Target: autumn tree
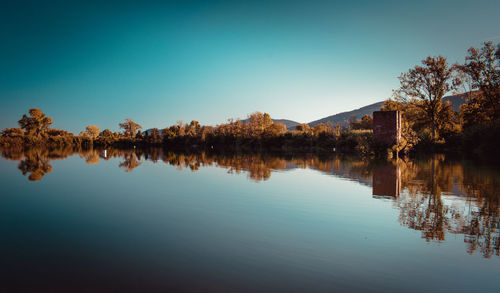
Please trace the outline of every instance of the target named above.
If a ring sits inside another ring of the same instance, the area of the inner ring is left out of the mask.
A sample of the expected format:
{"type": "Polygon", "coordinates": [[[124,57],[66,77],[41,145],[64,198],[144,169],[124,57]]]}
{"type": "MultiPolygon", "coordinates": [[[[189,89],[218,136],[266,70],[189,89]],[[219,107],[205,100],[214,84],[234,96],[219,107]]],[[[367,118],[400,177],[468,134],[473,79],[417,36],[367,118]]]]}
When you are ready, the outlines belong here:
{"type": "Polygon", "coordinates": [[[0,136],[5,137],[20,137],[24,136],[24,131],[20,128],[5,128],[4,130],[0,131],[0,136]]]}
{"type": "Polygon", "coordinates": [[[449,67],[445,57],[440,56],[436,57],[428,57],[422,61],[422,66],[416,66],[405,73],[402,73],[399,78],[400,82],[400,88],[394,92],[397,99],[407,102],[420,99],[421,103],[416,104],[422,109],[425,114],[427,121],[431,128],[431,136],[433,141],[436,141],[436,136],[438,117],[439,112],[442,110],[442,99],[445,94],[457,88],[460,82],[454,75],[455,70],[454,66],[449,67]]]}
{"type": "Polygon", "coordinates": [[[129,137],[133,137],[136,133],[138,130],[142,129],[142,126],[140,124],[136,123],[131,119],[130,118],[126,118],[124,123],[119,123],[119,127],[124,130],[124,132],[125,136],[129,137]]]}
{"type": "Polygon", "coordinates": [[[249,136],[252,137],[258,137],[262,135],[266,129],[272,125],[274,123],[269,114],[267,113],[262,114],[261,112],[256,112],[248,116],[248,124],[249,136]]]}
{"type": "Polygon", "coordinates": [[[245,128],[249,128],[239,119],[236,120],[232,119],[228,119],[227,126],[225,130],[226,132],[227,130],[227,135],[232,135],[233,137],[237,137],[241,138],[242,137],[248,132],[245,128]]]}
{"type": "Polygon", "coordinates": [[[361,121],[361,125],[363,129],[373,129],[373,117],[370,115],[366,114],[362,117],[361,121]]]}
{"type": "Polygon", "coordinates": [[[151,143],[157,143],[161,141],[160,131],[158,128],[154,128],[150,130],[152,131],[147,131],[146,134],[147,141],[151,143]]]}
{"type": "Polygon", "coordinates": [[[105,129],[105,130],[99,133],[99,137],[106,138],[110,138],[114,136],[113,131],[112,133],[109,129],[105,129]]]}
{"type": "Polygon", "coordinates": [[[296,125],[295,129],[300,132],[309,133],[311,132],[311,127],[306,123],[302,123],[304,124],[300,124],[296,125]]]}
{"type": "Polygon", "coordinates": [[[29,117],[25,113],[23,116],[18,122],[19,126],[26,131],[27,135],[35,135],[38,137],[42,131],[47,130],[52,123],[53,125],[53,119],[45,115],[40,109],[33,108],[29,110],[29,117]]]}
{"type": "Polygon", "coordinates": [[[92,125],[90,125],[86,127],[86,132],[88,135],[94,139],[98,137],[100,129],[98,126],[92,125]]]}
{"type": "Polygon", "coordinates": [[[313,134],[317,136],[322,133],[327,133],[332,129],[323,123],[318,123],[320,124],[315,125],[312,129],[313,134]]]}
{"type": "Polygon", "coordinates": [[[266,136],[271,137],[276,137],[286,133],[287,129],[286,125],[282,123],[276,122],[275,122],[269,126],[264,133],[266,136]]]}
{"type": "Polygon", "coordinates": [[[191,123],[187,126],[187,135],[192,137],[196,136],[199,132],[201,127],[198,121],[193,120],[193,121],[189,122],[191,123]]]}
{"type": "Polygon", "coordinates": [[[459,70],[466,75],[465,77],[470,83],[470,93],[468,94],[467,103],[461,106],[461,110],[464,120],[465,125],[467,126],[486,121],[493,121],[500,118],[500,68],[497,61],[500,59],[500,44],[494,46],[492,42],[485,42],[483,47],[479,49],[472,47],[468,49],[464,64],[458,66],[459,70]]]}
{"type": "Polygon", "coordinates": [[[372,129],[373,127],[373,117],[370,115],[366,114],[361,118],[363,119],[359,120],[350,121],[350,128],[353,129],[372,129]]]}
{"type": "Polygon", "coordinates": [[[341,132],[341,127],[340,123],[336,123],[334,127],[333,128],[332,127],[334,136],[338,136],[336,137],[340,136],[341,132]]]}
{"type": "Polygon", "coordinates": [[[186,126],[187,126],[182,120],[178,120],[177,123],[177,128],[175,129],[177,132],[176,134],[179,136],[184,136],[185,134],[186,126]]]}

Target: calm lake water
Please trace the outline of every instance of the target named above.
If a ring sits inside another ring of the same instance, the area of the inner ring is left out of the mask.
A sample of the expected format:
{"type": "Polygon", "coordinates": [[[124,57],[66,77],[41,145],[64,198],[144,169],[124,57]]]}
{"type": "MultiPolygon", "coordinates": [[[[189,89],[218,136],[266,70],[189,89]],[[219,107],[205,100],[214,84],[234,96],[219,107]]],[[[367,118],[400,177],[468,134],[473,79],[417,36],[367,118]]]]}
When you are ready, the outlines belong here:
{"type": "Polygon", "coordinates": [[[153,149],[149,151],[90,150],[75,153],[67,150],[50,151],[37,149],[21,152],[3,149],[0,161],[0,268],[0,292],[404,292],[500,292],[500,170],[437,156],[420,160],[376,161],[330,156],[217,155],[208,153],[182,154],[153,149]]]}

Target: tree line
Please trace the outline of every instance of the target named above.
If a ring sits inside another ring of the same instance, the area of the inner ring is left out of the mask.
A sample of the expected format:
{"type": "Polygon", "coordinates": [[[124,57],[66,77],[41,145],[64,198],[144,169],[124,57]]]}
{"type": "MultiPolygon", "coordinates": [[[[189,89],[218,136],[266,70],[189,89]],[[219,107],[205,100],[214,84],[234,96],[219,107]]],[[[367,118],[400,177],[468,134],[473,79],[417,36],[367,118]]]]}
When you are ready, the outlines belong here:
{"type": "Polygon", "coordinates": [[[137,146],[162,145],[174,148],[198,147],[219,148],[246,148],[250,149],[272,147],[281,150],[284,143],[290,147],[297,148],[311,149],[319,145],[331,145],[333,140],[340,135],[341,131],[339,124],[335,127],[330,124],[321,124],[311,127],[306,124],[301,124],[294,130],[288,131],[284,124],[273,121],[268,113],[255,112],[249,115],[247,121],[230,119],[225,123],[214,126],[205,126],[194,120],[189,123],[179,121],[174,125],[161,129],[155,128],[144,131],[142,126],[129,118],[119,124],[120,132],[114,132],[108,129],[102,130],[96,125],[87,125],[85,130],[76,135],[70,132],[50,127],[53,123],[53,119],[47,116],[39,109],[30,109],[28,115],[24,114],[18,122],[20,128],[6,128],[1,133],[0,144],[4,146],[45,146],[76,145],[85,147],[98,146],[137,146]]]}
{"type": "Polygon", "coordinates": [[[369,154],[384,152],[389,147],[398,152],[407,153],[411,151],[428,150],[441,151],[451,149],[468,149],[481,153],[498,153],[496,146],[500,136],[500,71],[498,63],[500,56],[500,44],[495,45],[491,42],[485,42],[483,47],[478,49],[471,47],[467,52],[464,64],[449,65],[444,56],[428,57],[420,64],[399,76],[400,86],[381,108],[385,111],[400,110],[403,118],[402,129],[402,142],[397,146],[381,146],[374,141],[371,129],[373,124],[372,116],[366,115],[359,119],[352,115],[343,126],[339,124],[323,123],[311,127],[307,124],[298,124],[294,130],[288,130],[284,124],[273,121],[269,114],[257,112],[250,114],[246,120],[230,119],[225,123],[214,126],[205,126],[194,120],[189,123],[179,121],[174,125],[161,129],[155,128],[142,132],[142,126],[129,118],[119,124],[120,132],[114,132],[108,129],[102,130],[96,125],[89,125],[77,135],[51,127],[53,119],[46,116],[41,109],[30,109],[18,122],[20,128],[8,128],[1,131],[0,144],[5,146],[14,145],[32,146],[37,145],[77,145],[85,147],[95,146],[129,146],[160,145],[173,148],[199,147],[206,148],[228,148],[286,150],[303,150],[307,151],[322,150],[369,154]],[[462,92],[466,95],[466,103],[461,106],[458,112],[453,110],[451,103],[442,101],[446,94],[462,92]]]}

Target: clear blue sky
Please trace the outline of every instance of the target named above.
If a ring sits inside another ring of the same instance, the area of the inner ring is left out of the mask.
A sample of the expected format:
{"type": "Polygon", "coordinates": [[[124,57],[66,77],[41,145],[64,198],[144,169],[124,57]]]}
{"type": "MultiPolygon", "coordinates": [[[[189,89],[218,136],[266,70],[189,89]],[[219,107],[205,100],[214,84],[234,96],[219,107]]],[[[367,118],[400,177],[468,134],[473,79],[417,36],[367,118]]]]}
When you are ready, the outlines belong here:
{"type": "Polygon", "coordinates": [[[271,1],[102,1],[11,1],[3,3],[0,9],[0,128],[15,127],[18,119],[32,107],[40,108],[56,121],[54,126],[77,133],[90,124],[113,130],[126,118],[132,118],[146,128],[168,126],[179,120],[197,120],[204,124],[224,123],[227,118],[243,118],[257,110],[270,113],[272,117],[307,122],[386,99],[398,85],[397,76],[429,55],[447,56],[450,63],[463,61],[468,46],[480,46],[485,40],[500,41],[500,1],[271,1]]]}

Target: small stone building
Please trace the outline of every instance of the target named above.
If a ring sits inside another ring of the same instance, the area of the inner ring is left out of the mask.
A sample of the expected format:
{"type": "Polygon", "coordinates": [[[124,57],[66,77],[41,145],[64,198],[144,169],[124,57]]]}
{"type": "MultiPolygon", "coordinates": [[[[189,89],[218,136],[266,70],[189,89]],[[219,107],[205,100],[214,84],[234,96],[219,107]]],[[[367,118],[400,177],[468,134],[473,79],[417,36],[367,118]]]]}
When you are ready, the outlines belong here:
{"type": "Polygon", "coordinates": [[[373,114],[373,132],[374,138],[377,142],[388,145],[392,145],[399,144],[401,137],[401,113],[398,111],[374,111],[373,114]]]}

